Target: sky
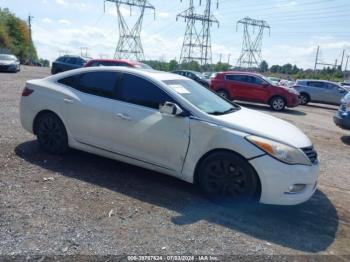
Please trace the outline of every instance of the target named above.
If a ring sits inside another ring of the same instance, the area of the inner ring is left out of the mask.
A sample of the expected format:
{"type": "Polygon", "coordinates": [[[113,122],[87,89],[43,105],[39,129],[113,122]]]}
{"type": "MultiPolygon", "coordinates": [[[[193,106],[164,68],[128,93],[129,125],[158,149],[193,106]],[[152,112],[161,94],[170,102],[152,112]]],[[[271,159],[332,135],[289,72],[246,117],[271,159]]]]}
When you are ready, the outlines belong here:
{"type": "MultiPolygon", "coordinates": [[[[230,56],[230,63],[235,65],[242,49],[243,31],[242,26],[236,27],[237,21],[247,16],[252,18],[265,20],[271,27],[271,34],[266,30],[263,40],[262,56],[270,65],[292,63],[305,69],[314,67],[317,45],[321,46],[320,61],[326,63],[335,63],[336,58],[340,63],[343,50],[350,56],[350,0],[219,0],[218,10],[213,3],[214,14],[220,23],[219,27],[213,25],[211,29],[212,39],[213,62],[219,61],[221,55],[222,62],[227,62],[230,56]]],[[[62,51],[72,54],[81,54],[81,47],[88,47],[88,56],[93,57],[113,57],[118,40],[118,28],[116,8],[113,4],[107,4],[104,13],[104,0],[0,0],[0,8],[7,7],[19,17],[26,20],[30,13],[34,18],[32,23],[33,39],[40,57],[52,60],[56,59],[62,51]]],[[[152,10],[146,10],[141,37],[146,59],[161,59],[167,61],[175,58],[179,59],[186,25],[184,20],[176,20],[176,15],[188,8],[189,0],[148,0],[156,9],[155,18],[152,10]]],[[[130,10],[123,7],[123,12],[128,22],[133,23],[137,16],[137,10],[133,9],[130,17],[130,10]]],[[[200,0],[193,0],[198,12],[203,12],[204,7],[199,5],[200,0]]]]}

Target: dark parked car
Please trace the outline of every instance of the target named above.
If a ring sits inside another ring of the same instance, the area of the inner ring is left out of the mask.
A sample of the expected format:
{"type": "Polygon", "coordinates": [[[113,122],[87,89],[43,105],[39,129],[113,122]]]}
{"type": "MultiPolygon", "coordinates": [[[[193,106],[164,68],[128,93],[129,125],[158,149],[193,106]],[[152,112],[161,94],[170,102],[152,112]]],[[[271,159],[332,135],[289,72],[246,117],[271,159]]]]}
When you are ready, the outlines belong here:
{"type": "Polygon", "coordinates": [[[20,63],[16,56],[8,54],[0,54],[0,71],[11,72],[16,72],[20,71],[20,63]]]}
{"type": "Polygon", "coordinates": [[[230,72],[224,72],[218,73],[211,81],[210,88],[221,96],[229,100],[236,100],[252,102],[266,104],[270,105],[273,110],[277,111],[281,111],[285,109],[285,107],[296,107],[300,103],[298,98],[299,94],[295,89],[278,86],[262,75],[248,72],[228,71],[230,72]]]}
{"type": "Polygon", "coordinates": [[[348,93],[347,89],[335,83],[329,81],[319,80],[298,80],[294,87],[300,94],[300,104],[305,105],[311,102],[315,102],[329,104],[340,105],[342,98],[348,93]]]}
{"type": "Polygon", "coordinates": [[[209,88],[210,82],[210,81],[203,76],[200,72],[185,70],[175,70],[177,71],[173,71],[172,73],[180,75],[191,79],[204,86],[205,87],[209,88]]]}
{"type": "Polygon", "coordinates": [[[55,74],[71,70],[81,68],[86,64],[86,60],[83,58],[79,56],[74,56],[66,55],[61,57],[60,57],[52,64],[51,73],[54,74],[55,74]]]}
{"type": "Polygon", "coordinates": [[[339,110],[334,117],[334,121],[336,125],[344,129],[350,130],[350,93],[349,93],[342,99],[341,104],[339,110]]]}
{"type": "Polygon", "coordinates": [[[135,68],[144,69],[152,69],[152,67],[151,67],[146,64],[140,62],[128,60],[120,59],[92,59],[85,64],[85,67],[89,67],[106,66],[122,66],[135,68]]]}

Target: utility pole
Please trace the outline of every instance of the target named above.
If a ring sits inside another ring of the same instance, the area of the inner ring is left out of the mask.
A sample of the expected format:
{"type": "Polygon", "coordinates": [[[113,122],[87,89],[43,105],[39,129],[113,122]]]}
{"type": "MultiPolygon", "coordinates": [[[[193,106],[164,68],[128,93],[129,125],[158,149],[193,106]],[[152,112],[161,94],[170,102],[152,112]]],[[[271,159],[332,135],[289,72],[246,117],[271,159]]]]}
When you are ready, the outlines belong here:
{"type": "Polygon", "coordinates": [[[240,24],[243,25],[243,38],[242,49],[241,54],[237,62],[237,66],[241,68],[245,68],[249,69],[254,67],[259,68],[260,64],[262,60],[262,42],[264,34],[264,30],[268,29],[270,34],[271,28],[266,21],[253,19],[247,17],[238,21],[236,30],[238,30],[238,27],[240,24]],[[257,32],[257,34],[254,33],[257,32]]]}
{"type": "Polygon", "coordinates": [[[344,82],[346,80],[347,72],[348,65],[349,59],[350,56],[348,55],[347,54],[346,65],[345,63],[344,77],[344,82]]]}
{"type": "MultiPolygon", "coordinates": [[[[32,44],[32,20],[34,17],[29,14],[28,18],[28,22],[29,36],[30,44],[32,44]]],[[[31,50],[29,53],[29,62],[31,65],[33,61],[32,52],[31,50]]]]}
{"type": "Polygon", "coordinates": [[[87,47],[80,47],[81,55],[81,57],[83,57],[87,58],[88,56],[88,52],[89,48],[87,47]]]}
{"type": "MultiPolygon", "coordinates": [[[[212,24],[217,24],[219,27],[219,22],[212,14],[212,0],[206,0],[206,4],[204,14],[199,14],[195,12],[194,4],[194,0],[189,0],[190,5],[188,9],[178,14],[176,19],[183,18],[186,23],[186,29],[182,48],[180,58],[180,64],[185,64],[189,63],[196,60],[205,71],[212,63],[211,35],[211,28],[212,24]],[[197,23],[201,25],[201,27],[197,27],[197,23]]],[[[217,9],[219,2],[217,1],[217,9]]],[[[201,0],[198,2],[201,4],[201,0]]]]}
{"type": "Polygon", "coordinates": [[[231,55],[232,54],[228,54],[228,65],[230,65],[231,55]]]}
{"type": "Polygon", "coordinates": [[[32,42],[32,21],[34,17],[29,14],[28,18],[28,22],[29,34],[30,39],[32,42]]]}
{"type": "Polygon", "coordinates": [[[320,50],[320,46],[317,46],[317,49],[315,62],[314,71],[316,71],[318,63],[319,52],[320,50]]]}
{"type": "MultiPolygon", "coordinates": [[[[317,69],[317,66],[320,65],[332,67],[332,68],[337,69],[338,61],[339,60],[335,60],[335,63],[334,64],[330,63],[326,63],[320,62],[320,46],[318,46],[317,49],[315,62],[314,71],[318,70],[317,69]]],[[[344,56],[345,54],[345,49],[344,51],[344,56]]]]}
{"type": "Polygon", "coordinates": [[[343,50],[342,55],[340,67],[341,66],[340,70],[341,68],[341,72],[343,70],[343,66],[345,54],[345,50],[343,50]]]}
{"type": "Polygon", "coordinates": [[[144,52],[141,40],[141,33],[144,15],[146,10],[150,9],[154,11],[154,18],[155,16],[155,7],[148,2],[148,0],[104,0],[104,4],[107,2],[111,2],[115,4],[117,10],[118,18],[119,34],[119,38],[114,57],[119,59],[123,58],[128,59],[132,59],[140,61],[144,60],[144,52]],[[129,25],[126,20],[123,13],[123,8],[127,6],[130,10],[130,17],[132,14],[132,8],[137,8],[139,11],[137,19],[135,25],[129,25]]]}

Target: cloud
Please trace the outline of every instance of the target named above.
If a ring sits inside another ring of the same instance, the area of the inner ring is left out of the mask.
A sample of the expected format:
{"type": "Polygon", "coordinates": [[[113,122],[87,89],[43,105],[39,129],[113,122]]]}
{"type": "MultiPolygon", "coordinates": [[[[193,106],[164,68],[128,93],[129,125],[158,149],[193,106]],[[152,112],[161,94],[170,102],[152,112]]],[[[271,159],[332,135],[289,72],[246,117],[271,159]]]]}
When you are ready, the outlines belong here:
{"type": "Polygon", "coordinates": [[[43,21],[41,22],[46,23],[52,23],[53,21],[49,18],[47,17],[41,20],[43,21]]]}
{"type": "Polygon", "coordinates": [[[73,6],[77,8],[80,8],[81,9],[86,7],[86,4],[83,2],[77,2],[69,1],[69,2],[65,0],[56,0],[56,3],[62,6],[73,6]]]}
{"type": "Polygon", "coordinates": [[[68,20],[62,19],[58,21],[60,24],[69,25],[72,23],[68,20]]]}
{"type": "Polygon", "coordinates": [[[162,18],[166,18],[170,17],[170,14],[167,12],[158,12],[158,16],[162,18]]]}
{"type": "Polygon", "coordinates": [[[68,6],[68,3],[64,0],[56,0],[56,3],[60,5],[68,6]]]}
{"type": "Polygon", "coordinates": [[[297,1],[281,0],[280,3],[277,4],[277,7],[283,9],[293,9],[298,6],[298,2],[297,1]]]}

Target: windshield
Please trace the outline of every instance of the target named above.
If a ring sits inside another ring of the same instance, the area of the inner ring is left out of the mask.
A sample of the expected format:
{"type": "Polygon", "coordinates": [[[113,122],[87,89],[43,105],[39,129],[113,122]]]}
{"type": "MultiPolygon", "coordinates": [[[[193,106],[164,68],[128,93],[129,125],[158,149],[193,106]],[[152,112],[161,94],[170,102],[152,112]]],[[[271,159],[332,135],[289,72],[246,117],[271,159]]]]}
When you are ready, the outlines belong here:
{"type": "Polygon", "coordinates": [[[208,114],[217,115],[222,115],[227,114],[240,109],[239,105],[232,104],[225,100],[208,89],[195,82],[191,80],[167,80],[162,82],[166,84],[176,92],[192,104],[201,110],[208,114]]]}
{"type": "Polygon", "coordinates": [[[0,55],[0,60],[13,61],[17,60],[15,56],[11,55],[0,55]]]}

